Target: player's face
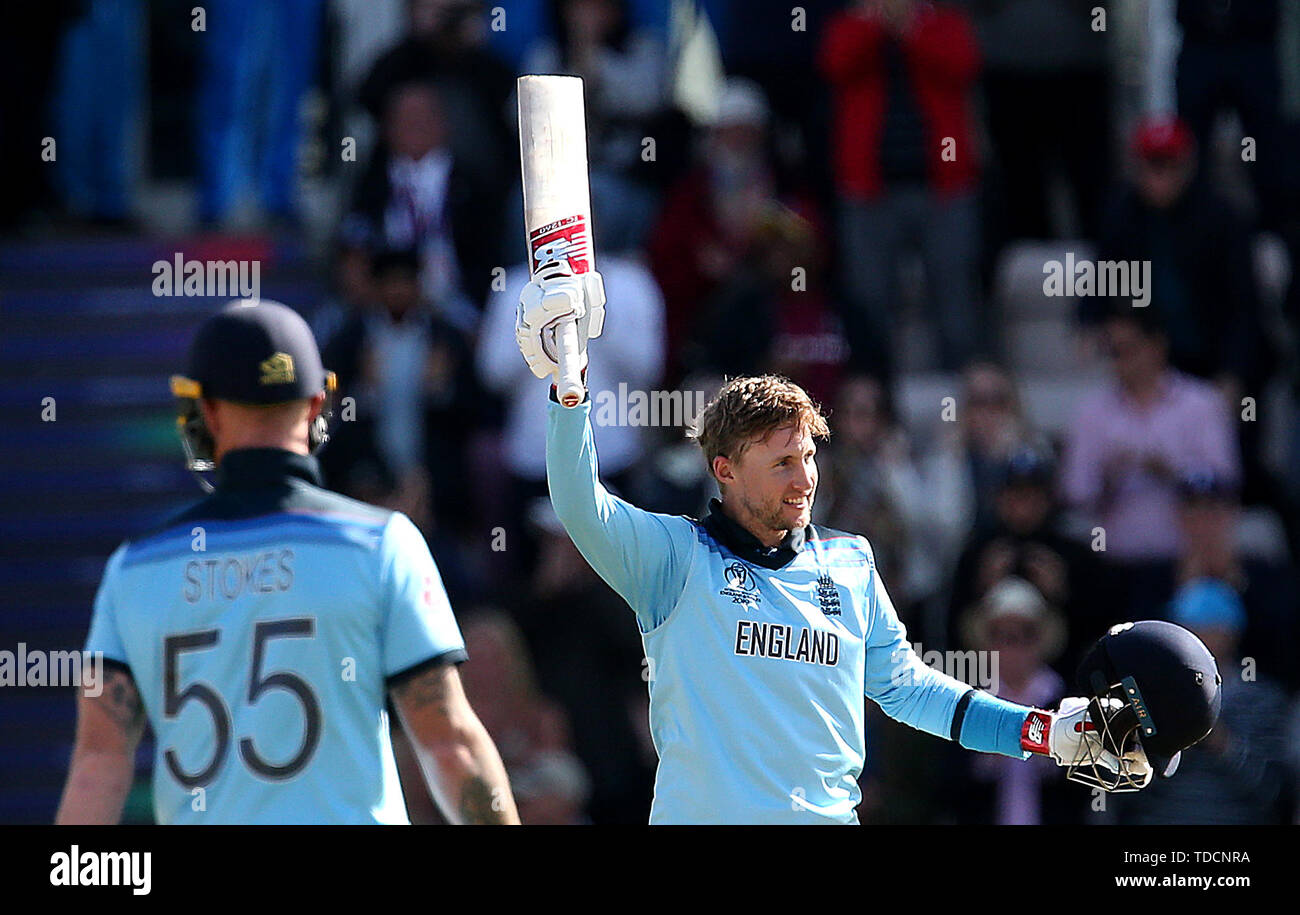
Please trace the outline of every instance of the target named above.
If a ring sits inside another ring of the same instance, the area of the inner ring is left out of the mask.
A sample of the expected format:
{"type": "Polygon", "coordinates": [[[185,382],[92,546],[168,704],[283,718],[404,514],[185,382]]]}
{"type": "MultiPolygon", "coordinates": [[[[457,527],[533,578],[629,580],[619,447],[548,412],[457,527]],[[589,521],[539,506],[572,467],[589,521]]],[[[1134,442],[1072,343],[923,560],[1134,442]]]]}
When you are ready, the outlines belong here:
{"type": "Polygon", "coordinates": [[[733,501],[737,519],[766,543],[778,542],[785,532],[809,525],[818,476],[815,459],[816,445],[808,430],[802,427],[788,427],[776,430],[749,446],[738,460],[730,461],[727,500],[733,501]]]}

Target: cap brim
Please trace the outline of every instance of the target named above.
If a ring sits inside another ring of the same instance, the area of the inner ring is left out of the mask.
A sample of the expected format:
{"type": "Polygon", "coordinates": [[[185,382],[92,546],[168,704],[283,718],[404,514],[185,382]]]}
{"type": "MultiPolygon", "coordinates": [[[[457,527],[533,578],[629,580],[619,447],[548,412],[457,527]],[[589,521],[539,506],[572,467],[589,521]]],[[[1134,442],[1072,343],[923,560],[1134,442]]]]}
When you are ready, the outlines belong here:
{"type": "Polygon", "coordinates": [[[173,396],[184,399],[199,399],[202,395],[202,386],[198,381],[182,375],[171,375],[170,380],[170,386],[173,396]]]}

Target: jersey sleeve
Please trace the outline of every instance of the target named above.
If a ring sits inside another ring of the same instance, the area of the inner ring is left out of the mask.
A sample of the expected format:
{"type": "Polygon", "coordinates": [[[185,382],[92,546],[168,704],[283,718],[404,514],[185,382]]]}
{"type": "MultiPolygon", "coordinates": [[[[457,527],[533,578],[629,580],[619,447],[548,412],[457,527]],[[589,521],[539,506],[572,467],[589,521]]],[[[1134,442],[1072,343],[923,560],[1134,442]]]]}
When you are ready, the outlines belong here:
{"type": "Polygon", "coordinates": [[[90,629],[84,650],[92,655],[102,652],[102,658],[129,667],[125,644],[119,629],[117,589],[119,572],[127,547],[124,543],[109,559],[95,598],[90,629]]]}
{"type": "Polygon", "coordinates": [[[684,587],[696,536],[693,523],[683,517],[647,512],[609,493],[600,482],[588,401],[570,409],[552,401],[548,420],[546,463],[549,489],[554,510],[578,550],[592,567],[633,609],[642,632],[649,632],[666,620],[684,587]]]}
{"type": "Polygon", "coordinates": [[[899,619],[879,574],[868,544],[869,568],[869,633],[866,652],[865,695],[877,703],[890,717],[930,734],[955,741],[965,748],[1018,757],[1026,756],[1020,746],[1020,730],[1029,709],[988,694],[924,664],[908,642],[905,626],[899,619]]]}
{"type": "Polygon", "coordinates": [[[419,530],[404,514],[395,511],[385,528],[382,541],[381,604],[382,609],[381,632],[383,672],[389,683],[429,663],[458,663],[467,659],[464,643],[436,565],[419,530]]]}

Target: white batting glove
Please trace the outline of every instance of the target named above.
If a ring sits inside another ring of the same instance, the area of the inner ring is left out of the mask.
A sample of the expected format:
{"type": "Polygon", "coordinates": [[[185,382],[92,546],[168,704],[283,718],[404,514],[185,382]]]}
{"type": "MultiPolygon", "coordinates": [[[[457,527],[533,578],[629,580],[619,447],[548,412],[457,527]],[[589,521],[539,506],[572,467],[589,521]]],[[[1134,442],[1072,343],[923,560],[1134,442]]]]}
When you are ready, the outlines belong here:
{"type": "Polygon", "coordinates": [[[517,311],[516,340],[522,354],[531,371],[539,378],[558,377],[558,329],[565,321],[576,321],[583,369],[587,366],[587,339],[599,337],[603,329],[605,296],[602,275],[595,271],[575,276],[565,262],[544,265],[521,292],[517,311]]]}
{"type": "MultiPolygon", "coordinates": [[[[1030,712],[1022,728],[1021,744],[1023,749],[1032,753],[1051,756],[1061,767],[1098,765],[1118,775],[1127,773],[1132,776],[1139,787],[1145,785],[1151,778],[1151,769],[1140,746],[1125,752],[1122,759],[1106,748],[1101,733],[1088,715],[1090,700],[1080,697],[1071,697],[1062,700],[1057,711],[1051,712],[1036,709],[1030,712]]],[[[1122,702],[1110,698],[1102,700],[1111,712],[1122,708],[1122,702]]]]}

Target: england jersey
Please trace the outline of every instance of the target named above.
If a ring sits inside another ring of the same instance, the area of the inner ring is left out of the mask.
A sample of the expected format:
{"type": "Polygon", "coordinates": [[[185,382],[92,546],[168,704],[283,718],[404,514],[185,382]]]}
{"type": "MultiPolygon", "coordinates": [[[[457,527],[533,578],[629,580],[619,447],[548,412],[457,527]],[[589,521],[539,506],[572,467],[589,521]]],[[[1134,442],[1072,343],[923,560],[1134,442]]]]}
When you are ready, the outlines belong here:
{"type": "Polygon", "coordinates": [[[315,459],[275,449],[250,449],[226,454],[215,493],[156,532],[121,545],[109,562],[98,593],[86,648],[131,671],[156,738],[153,783],[154,810],[159,823],[406,823],[407,819],[390,742],[385,702],[388,688],[431,665],[464,661],[464,645],[434,562],[418,529],[402,514],[359,503],[321,489],[315,459]]]}
{"type": "Polygon", "coordinates": [[[571,410],[551,403],[548,430],[548,478],[554,509],[579,550],[601,577],[629,603],[640,626],[648,664],[651,732],[659,758],[650,823],[855,823],[865,749],[864,696],[874,700],[891,717],[964,746],[1023,758],[1019,733],[1029,709],[996,698],[923,665],[912,650],[876,568],[867,539],[811,525],[770,550],[721,512],[718,502],[704,520],[645,512],[610,494],[600,485],[586,402],[571,410]]]}

